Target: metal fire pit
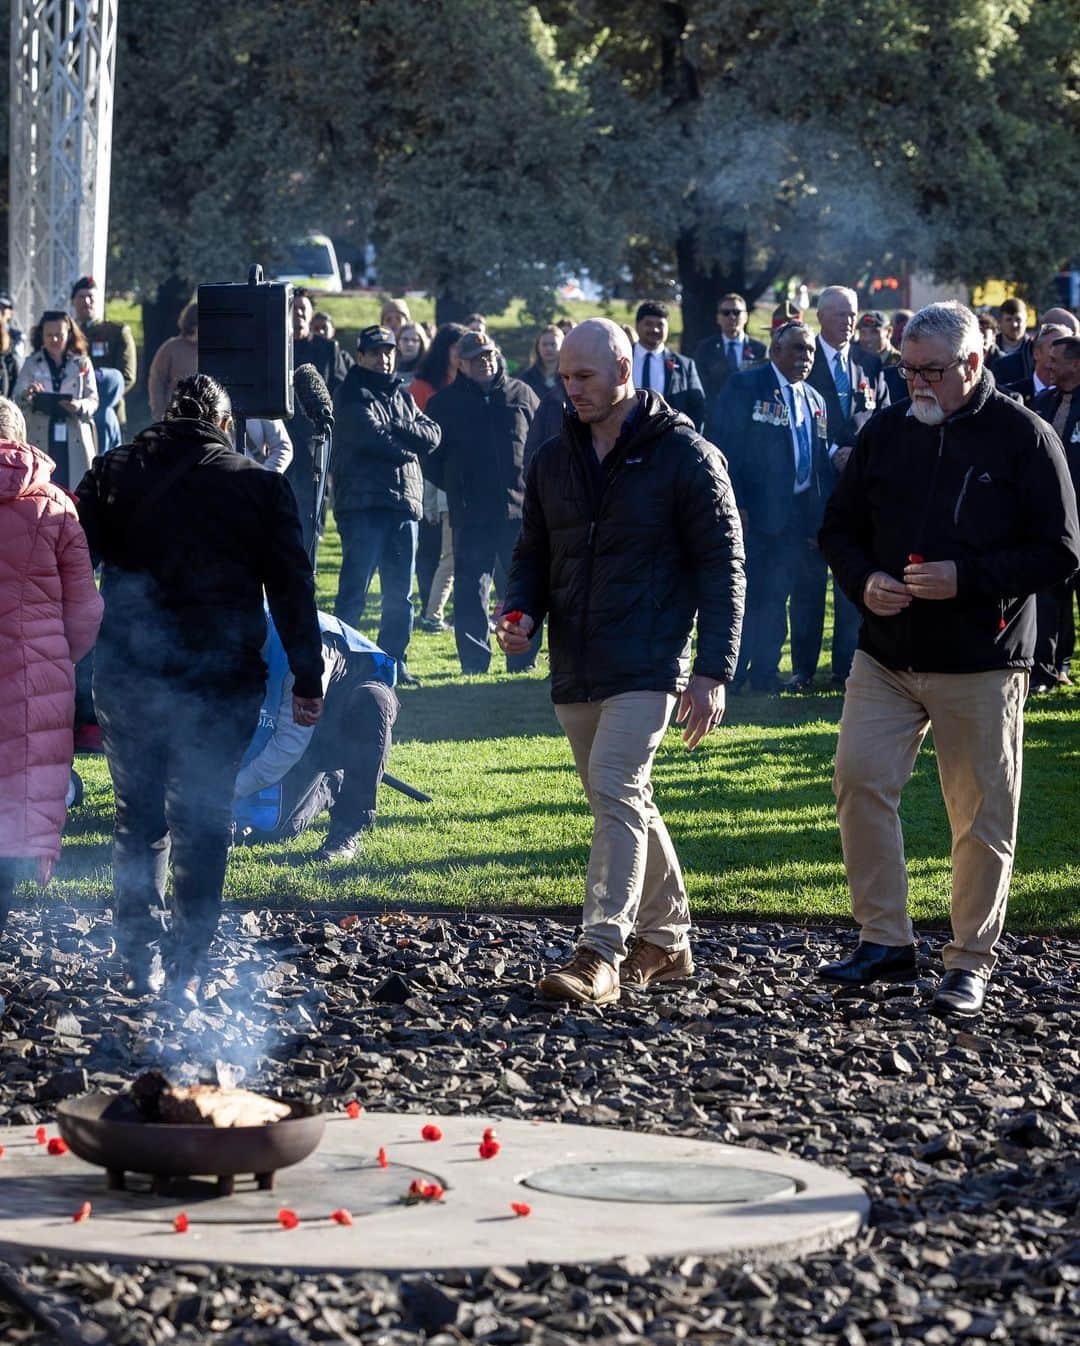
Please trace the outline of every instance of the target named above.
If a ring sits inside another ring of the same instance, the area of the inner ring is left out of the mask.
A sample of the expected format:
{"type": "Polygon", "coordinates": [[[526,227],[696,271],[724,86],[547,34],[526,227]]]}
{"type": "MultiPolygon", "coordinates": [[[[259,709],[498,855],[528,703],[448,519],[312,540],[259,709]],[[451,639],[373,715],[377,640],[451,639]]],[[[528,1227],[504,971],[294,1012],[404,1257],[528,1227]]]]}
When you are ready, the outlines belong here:
{"type": "Polygon", "coordinates": [[[232,1195],[237,1175],[253,1174],[260,1190],[273,1190],[276,1170],[302,1162],[320,1145],[327,1120],[315,1105],[285,1099],[293,1111],[291,1117],[259,1126],[227,1128],[188,1124],[143,1122],[132,1100],[122,1095],[92,1093],[60,1102],[57,1108],[57,1124],[61,1136],[76,1156],[107,1169],[109,1188],[124,1189],[128,1172],[152,1175],[154,1191],[167,1190],[170,1179],[205,1176],[217,1178],[218,1195],[232,1195]]]}

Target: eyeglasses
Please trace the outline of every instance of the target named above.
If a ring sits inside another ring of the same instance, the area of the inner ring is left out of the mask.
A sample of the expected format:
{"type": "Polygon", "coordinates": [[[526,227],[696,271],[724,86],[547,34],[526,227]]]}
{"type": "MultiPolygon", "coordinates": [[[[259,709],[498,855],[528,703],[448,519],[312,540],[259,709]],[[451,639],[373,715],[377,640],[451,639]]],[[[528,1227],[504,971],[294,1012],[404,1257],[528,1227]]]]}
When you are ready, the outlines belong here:
{"type": "Polygon", "coordinates": [[[727,308],[725,309],[720,309],[719,312],[721,316],[741,316],[746,310],[727,308]]]}
{"type": "Polygon", "coordinates": [[[936,384],[941,382],[946,372],[962,363],[965,357],[960,357],[944,367],[935,366],[915,367],[900,363],[898,370],[901,377],[907,382],[911,382],[920,375],[926,384],[936,384]]]}

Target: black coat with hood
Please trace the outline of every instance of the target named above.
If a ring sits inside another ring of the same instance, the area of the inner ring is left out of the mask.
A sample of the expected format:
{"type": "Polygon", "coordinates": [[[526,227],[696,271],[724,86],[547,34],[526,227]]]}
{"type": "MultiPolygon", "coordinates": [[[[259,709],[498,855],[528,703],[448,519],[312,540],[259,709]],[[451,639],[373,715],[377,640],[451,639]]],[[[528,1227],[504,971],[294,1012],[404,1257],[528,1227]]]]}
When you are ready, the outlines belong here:
{"type": "Polygon", "coordinates": [[[1058,436],[1039,417],[996,389],[993,376],[985,372],[968,402],[937,427],[920,423],[907,402],[885,409],[863,427],[852,455],[828,503],[818,542],[840,585],[864,616],[858,646],[885,667],[921,672],[966,673],[1032,666],[1036,631],[1035,594],[1068,578],[1080,565],[1076,498],[1058,436]],[[915,600],[897,616],[879,617],[862,602],[866,579],[877,569],[900,580],[911,553],[928,561],[953,560],[957,569],[957,596],[948,600],[915,600]]]}
{"type": "Polygon", "coordinates": [[[95,676],[140,683],[146,679],[165,679],[179,687],[214,695],[250,691],[265,682],[266,668],[260,652],[266,636],[263,589],[294,674],[297,696],[322,696],[322,645],[315,604],[312,568],[304,549],[295,501],[287,481],[236,452],[227,436],[207,421],[177,418],[150,426],[131,443],[96,458],[76,490],[80,518],[95,562],[102,561],[105,610],[97,647],[95,676]]]}
{"type": "Polygon", "coordinates": [[[461,372],[452,383],[429,400],[427,411],[442,429],[442,444],[429,460],[426,469],[431,480],[446,492],[452,528],[484,530],[509,519],[520,519],[524,489],[523,463],[525,442],[539,403],[535,394],[523,381],[507,376],[501,367],[488,390],[461,372]]]}
{"type": "Polygon", "coordinates": [[[745,590],[743,542],[738,514],[722,454],[696,431],[691,421],[653,392],[642,392],[617,444],[597,470],[589,428],[568,412],[560,435],[541,446],[529,471],[521,533],[516,547],[504,607],[531,615],[536,623],[548,616],[553,700],[557,703],[589,701],[632,691],[680,692],[690,675],[691,634],[697,614],[697,650],[692,671],[727,683],[733,677],[737,659],[745,590]]]}
{"type": "Polygon", "coordinates": [[[354,365],[335,395],[335,432],[331,473],[335,514],[356,510],[378,508],[392,510],[416,521],[422,517],[424,459],[437,448],[441,437],[440,426],[419,410],[400,378],[354,365]]]}

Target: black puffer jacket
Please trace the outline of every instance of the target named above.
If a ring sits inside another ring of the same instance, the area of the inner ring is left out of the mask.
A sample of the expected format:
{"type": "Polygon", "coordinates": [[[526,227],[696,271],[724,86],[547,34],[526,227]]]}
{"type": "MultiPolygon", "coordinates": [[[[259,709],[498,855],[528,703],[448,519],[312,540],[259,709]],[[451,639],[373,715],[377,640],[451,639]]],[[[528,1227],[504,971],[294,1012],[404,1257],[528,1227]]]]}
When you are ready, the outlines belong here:
{"type": "Polygon", "coordinates": [[[529,472],[523,522],[505,598],[506,610],[518,609],[539,621],[548,615],[553,701],[560,703],[595,700],[630,691],[681,692],[689,678],[692,627],[697,612],[698,646],[693,672],[727,682],[733,677],[738,651],[745,587],[741,526],[722,455],[696,432],[690,420],[651,392],[639,393],[640,410],[629,432],[603,462],[605,489],[597,495],[590,431],[568,413],[561,435],[541,446],[529,472]]]}
{"type": "Polygon", "coordinates": [[[431,398],[426,409],[442,429],[442,444],[425,467],[431,480],[446,492],[452,527],[484,528],[507,519],[520,519],[524,489],[523,462],[525,440],[539,404],[534,392],[521,381],[508,376],[500,369],[488,391],[460,372],[454,382],[431,398]]]}
{"type": "Polygon", "coordinates": [[[295,501],[287,481],[236,452],[223,432],[200,420],[177,419],[153,425],[128,444],[96,458],[76,490],[80,519],[95,561],[102,561],[105,611],[97,648],[95,676],[128,679],[161,678],[211,694],[261,686],[267,674],[260,650],[266,637],[263,588],[301,697],[322,696],[322,646],[315,605],[312,567],[304,551],[295,501]]]}
{"type": "Polygon", "coordinates": [[[985,374],[969,402],[940,426],[926,426],[914,418],[906,401],[881,412],[862,428],[853,453],[826,508],[819,544],[845,594],[863,611],[859,647],[888,668],[922,672],[965,673],[1032,666],[1036,631],[1034,594],[1066,579],[1080,564],[1076,500],[1060,442],[1050,426],[995,388],[992,374],[985,374]],[[865,581],[877,569],[901,580],[910,553],[930,561],[953,560],[957,568],[957,597],[949,600],[917,600],[892,617],[876,617],[863,604],[865,581]]]}
{"type": "Polygon", "coordinates": [[[437,424],[420,411],[398,377],[381,374],[356,365],[350,369],[335,397],[335,434],[331,469],[335,513],[374,508],[391,509],[418,521],[422,517],[423,475],[421,463],[440,443],[441,433],[437,424]]]}

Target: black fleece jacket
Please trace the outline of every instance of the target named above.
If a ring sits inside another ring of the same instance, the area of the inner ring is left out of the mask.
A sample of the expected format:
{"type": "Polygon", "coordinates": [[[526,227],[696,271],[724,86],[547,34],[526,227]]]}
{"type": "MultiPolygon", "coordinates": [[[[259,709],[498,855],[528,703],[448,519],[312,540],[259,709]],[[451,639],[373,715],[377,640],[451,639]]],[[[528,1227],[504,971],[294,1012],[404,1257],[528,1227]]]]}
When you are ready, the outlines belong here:
{"type": "Polygon", "coordinates": [[[1036,631],[1034,594],[1067,579],[1080,565],[1076,498],[1058,436],[1039,417],[996,389],[992,375],[985,373],[968,403],[939,426],[925,426],[914,417],[909,401],[883,410],[862,428],[852,455],[828,503],[818,541],[845,594],[863,611],[859,647],[888,668],[925,672],[963,673],[1032,666],[1036,631]],[[956,563],[958,592],[952,600],[916,600],[898,615],[879,618],[864,606],[863,591],[868,575],[879,569],[900,580],[911,553],[930,561],[951,560],[956,563]]]}
{"type": "Polygon", "coordinates": [[[691,421],[652,392],[642,392],[631,429],[597,468],[589,429],[568,412],[562,433],[539,448],[527,479],[522,529],[515,551],[504,606],[530,615],[538,623],[548,615],[553,700],[558,703],[595,700],[630,691],[680,692],[689,680],[692,631],[696,612],[698,640],[693,672],[727,682],[733,676],[737,658],[745,589],[743,542],[738,515],[722,455],[696,431],[691,421]]]}
{"type": "Polygon", "coordinates": [[[331,470],[335,513],[374,508],[390,509],[417,521],[422,517],[423,475],[421,462],[437,448],[441,438],[440,426],[421,412],[399,378],[354,365],[334,397],[336,426],[331,470]]]}
{"type": "Polygon", "coordinates": [[[294,496],[285,479],[238,454],[222,431],[202,420],[176,419],[152,425],[129,444],[95,459],[76,491],[80,517],[94,560],[103,562],[104,617],[97,648],[96,675],[125,679],[163,678],[209,695],[253,689],[266,680],[261,650],[265,637],[264,590],[301,697],[322,696],[322,645],[315,604],[312,568],[304,550],[294,496]]]}

